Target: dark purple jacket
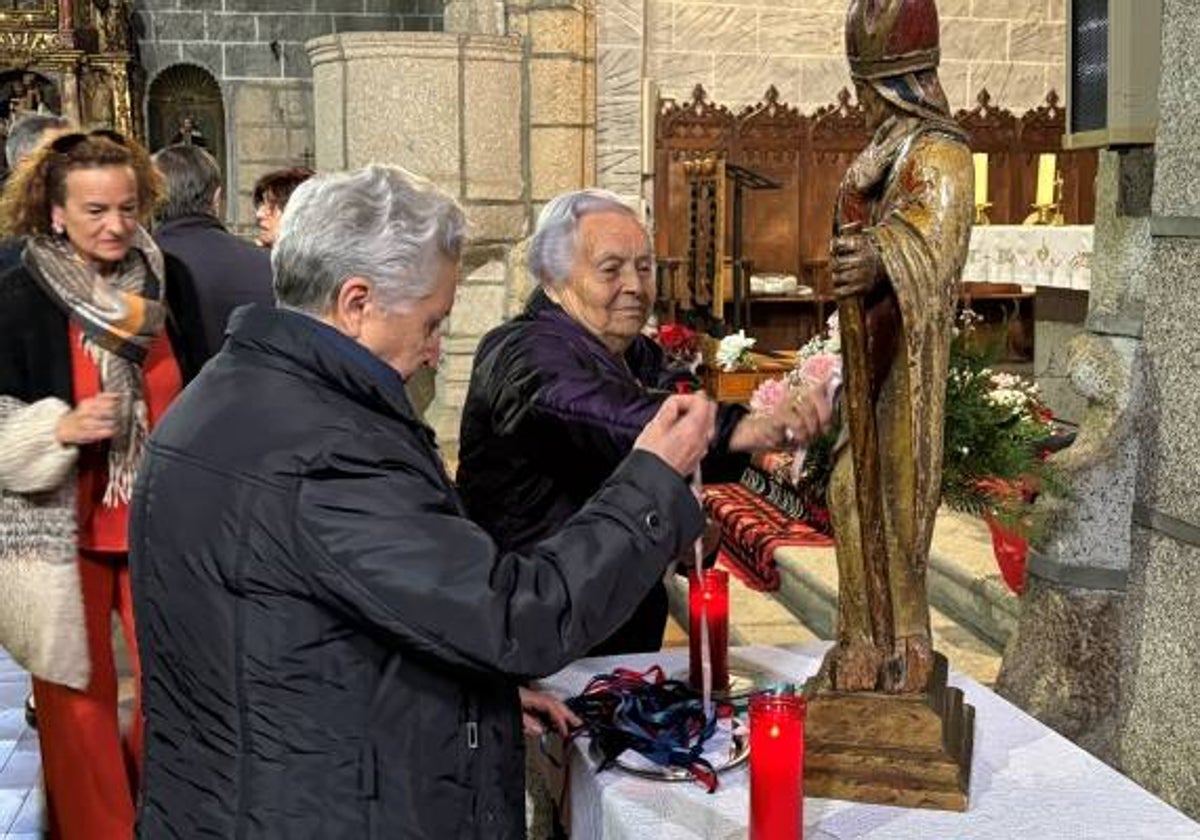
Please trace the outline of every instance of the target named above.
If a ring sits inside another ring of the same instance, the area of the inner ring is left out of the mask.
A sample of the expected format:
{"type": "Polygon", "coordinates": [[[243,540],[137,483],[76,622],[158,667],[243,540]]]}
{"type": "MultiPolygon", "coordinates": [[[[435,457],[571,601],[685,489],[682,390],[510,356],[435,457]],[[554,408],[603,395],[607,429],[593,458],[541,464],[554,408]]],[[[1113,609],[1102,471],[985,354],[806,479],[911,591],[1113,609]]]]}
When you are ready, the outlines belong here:
{"type": "MultiPolygon", "coordinates": [[[[462,420],[458,485],[469,515],[505,550],[521,550],[556,532],[589,499],[628,454],[641,431],[670,393],[656,387],[661,380],[661,353],[650,339],[639,339],[621,359],[538,290],[522,315],[488,333],[479,345],[462,420]]],[[[590,652],[595,655],[659,650],[667,614],[666,590],[660,583],[616,633],[590,652]]],[[[736,406],[722,406],[718,416],[718,434],[704,468],[706,480],[739,475],[746,459],[727,454],[729,437],[746,410],[736,406]]]]}

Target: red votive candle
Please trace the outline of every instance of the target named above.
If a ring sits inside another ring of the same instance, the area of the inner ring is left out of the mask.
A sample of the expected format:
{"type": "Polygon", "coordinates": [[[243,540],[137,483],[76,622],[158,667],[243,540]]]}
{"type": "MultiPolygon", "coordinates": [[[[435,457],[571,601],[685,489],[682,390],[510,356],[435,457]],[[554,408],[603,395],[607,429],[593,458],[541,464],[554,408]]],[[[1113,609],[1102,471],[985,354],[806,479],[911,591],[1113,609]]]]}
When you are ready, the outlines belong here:
{"type": "Polygon", "coordinates": [[[750,748],[750,840],[800,840],[803,836],[803,774],[805,699],[798,695],[761,694],[752,697],[749,704],[750,748]]]}
{"type": "Polygon", "coordinates": [[[689,683],[695,690],[702,690],[702,639],[701,610],[703,605],[707,618],[712,679],[711,686],[714,691],[728,690],[729,684],[728,657],[729,607],[728,573],[717,568],[703,571],[703,588],[694,570],[689,573],[689,683]]]}

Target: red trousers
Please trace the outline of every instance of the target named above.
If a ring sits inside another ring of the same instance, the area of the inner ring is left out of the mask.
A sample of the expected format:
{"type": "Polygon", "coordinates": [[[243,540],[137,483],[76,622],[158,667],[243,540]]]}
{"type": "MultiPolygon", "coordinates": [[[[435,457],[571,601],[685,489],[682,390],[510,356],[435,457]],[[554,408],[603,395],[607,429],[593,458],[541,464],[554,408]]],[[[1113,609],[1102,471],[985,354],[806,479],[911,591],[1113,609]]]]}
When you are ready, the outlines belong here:
{"type": "Polygon", "coordinates": [[[91,666],[90,682],[86,690],[79,691],[37,679],[33,683],[50,834],[56,840],[130,840],[133,836],[142,747],[140,695],[140,666],[135,643],[129,570],[125,553],[80,552],[79,563],[91,666]],[[134,722],[126,740],[122,738],[118,721],[118,685],[112,638],[112,613],[118,613],[132,661],[135,689],[134,722]]]}

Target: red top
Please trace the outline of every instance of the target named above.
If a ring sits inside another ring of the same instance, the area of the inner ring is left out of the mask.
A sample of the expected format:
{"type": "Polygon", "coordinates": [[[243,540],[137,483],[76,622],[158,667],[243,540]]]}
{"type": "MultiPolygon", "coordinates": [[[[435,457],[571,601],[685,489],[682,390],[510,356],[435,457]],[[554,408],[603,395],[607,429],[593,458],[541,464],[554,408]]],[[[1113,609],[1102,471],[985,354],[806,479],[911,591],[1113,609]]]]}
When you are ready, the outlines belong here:
{"type": "MultiPolygon", "coordinates": [[[[78,465],[77,502],[78,542],[79,548],[109,552],[127,552],[128,505],[106,507],[102,501],[107,484],[107,445],[101,443],[81,447],[78,465]]],[[[144,365],[146,394],[150,428],[154,427],[182,386],[181,375],[165,331],[153,341],[144,365]]],[[[82,346],[82,331],[72,320],[69,325],[74,400],[76,404],[99,394],[101,390],[99,368],[82,346]]]]}

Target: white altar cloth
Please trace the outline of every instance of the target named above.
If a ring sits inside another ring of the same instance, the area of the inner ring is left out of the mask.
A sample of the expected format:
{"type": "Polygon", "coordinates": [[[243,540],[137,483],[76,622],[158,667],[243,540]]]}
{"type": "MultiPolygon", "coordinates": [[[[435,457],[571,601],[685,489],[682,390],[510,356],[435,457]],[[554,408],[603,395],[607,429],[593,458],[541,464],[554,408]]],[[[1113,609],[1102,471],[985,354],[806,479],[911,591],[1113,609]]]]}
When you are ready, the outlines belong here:
{"type": "Polygon", "coordinates": [[[973,227],[967,263],[963,273],[964,283],[1008,283],[1086,291],[1090,290],[1094,226],[1037,226],[979,225],[973,227]]]}
{"type": "MultiPolygon", "coordinates": [[[[1200,837],[1199,825],[970,678],[952,673],[950,682],[960,687],[977,712],[969,810],[963,814],[807,798],[804,805],[805,840],[956,838],[1036,839],[1133,838],[1184,840],[1200,837]]],[[[614,769],[597,775],[582,740],[570,749],[570,836],[579,840],[659,838],[721,840],[746,837],[749,815],[749,782],[747,766],[722,773],[720,789],[710,796],[697,783],[648,781],[614,769]]],[[[579,693],[591,677],[620,665],[642,669],[659,662],[669,674],[686,668],[687,651],[685,647],[656,653],[582,660],[542,682],[542,686],[564,697],[579,693]]],[[[827,642],[791,648],[751,647],[732,649],[731,658],[796,683],[816,671],[827,642]]]]}

